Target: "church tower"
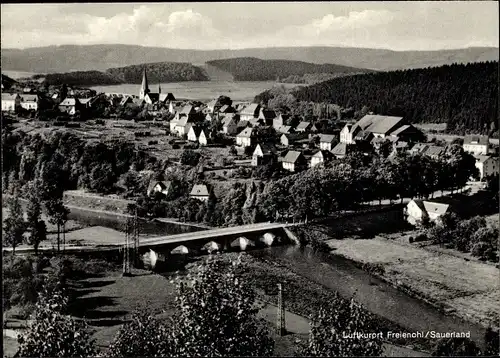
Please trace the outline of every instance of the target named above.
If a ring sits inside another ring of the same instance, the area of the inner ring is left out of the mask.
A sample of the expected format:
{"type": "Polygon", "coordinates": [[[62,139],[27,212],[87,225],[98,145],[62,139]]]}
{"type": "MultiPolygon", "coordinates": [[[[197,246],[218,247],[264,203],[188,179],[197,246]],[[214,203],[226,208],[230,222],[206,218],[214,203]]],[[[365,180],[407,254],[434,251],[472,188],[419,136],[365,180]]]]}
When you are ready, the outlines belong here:
{"type": "Polygon", "coordinates": [[[144,68],[142,82],[140,93],[139,95],[140,99],[144,99],[145,95],[150,92],[148,85],[147,75],[146,72],[146,68],[144,68]]]}

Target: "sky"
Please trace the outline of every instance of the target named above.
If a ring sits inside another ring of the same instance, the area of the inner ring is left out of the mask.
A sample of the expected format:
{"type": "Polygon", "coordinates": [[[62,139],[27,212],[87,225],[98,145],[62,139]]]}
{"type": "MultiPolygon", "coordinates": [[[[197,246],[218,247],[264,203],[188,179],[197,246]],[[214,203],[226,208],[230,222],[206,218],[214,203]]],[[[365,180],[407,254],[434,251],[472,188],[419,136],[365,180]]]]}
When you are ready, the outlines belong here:
{"type": "Polygon", "coordinates": [[[451,49],[479,46],[499,47],[499,18],[498,1],[474,2],[470,1],[410,2],[337,2],[197,3],[193,2],[173,3],[143,3],[1,4],[1,48],[23,48],[55,45],[126,44],[191,49],[234,49],[260,47],[304,46],[334,46],[376,48],[399,50],[428,50],[451,49]]]}

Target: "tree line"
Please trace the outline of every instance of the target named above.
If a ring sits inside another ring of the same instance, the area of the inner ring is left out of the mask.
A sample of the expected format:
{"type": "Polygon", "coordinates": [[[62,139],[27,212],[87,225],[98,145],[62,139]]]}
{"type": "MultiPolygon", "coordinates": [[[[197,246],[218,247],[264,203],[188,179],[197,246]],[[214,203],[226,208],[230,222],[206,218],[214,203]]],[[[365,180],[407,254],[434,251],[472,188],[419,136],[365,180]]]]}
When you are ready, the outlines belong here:
{"type": "MultiPolygon", "coordinates": [[[[130,83],[139,84],[142,82],[143,72],[145,68],[147,71],[147,76],[151,87],[154,83],[163,82],[196,81],[205,81],[210,80],[202,69],[189,63],[163,62],[152,63],[113,68],[106,70],[106,74],[110,75],[119,79],[124,83],[130,83]]],[[[156,92],[156,88],[149,88],[154,92],[156,92]]]]}
{"type": "Polygon", "coordinates": [[[287,60],[266,60],[250,57],[237,58],[207,61],[207,63],[224,71],[231,73],[236,81],[272,81],[296,75],[301,76],[307,74],[345,74],[374,72],[373,70],[361,69],[333,64],[316,64],[299,61],[287,60]]]}
{"type": "MultiPolygon", "coordinates": [[[[344,108],[353,108],[358,111],[365,107],[376,114],[402,116],[412,123],[446,123],[448,132],[457,134],[476,133],[498,135],[499,108],[498,103],[498,62],[485,62],[481,63],[457,64],[429,68],[370,73],[336,78],[320,83],[287,91],[286,95],[291,95],[288,100],[292,103],[308,102],[337,104],[344,108]]],[[[266,91],[255,97],[256,103],[266,103],[278,95],[270,91],[266,91]]]]}

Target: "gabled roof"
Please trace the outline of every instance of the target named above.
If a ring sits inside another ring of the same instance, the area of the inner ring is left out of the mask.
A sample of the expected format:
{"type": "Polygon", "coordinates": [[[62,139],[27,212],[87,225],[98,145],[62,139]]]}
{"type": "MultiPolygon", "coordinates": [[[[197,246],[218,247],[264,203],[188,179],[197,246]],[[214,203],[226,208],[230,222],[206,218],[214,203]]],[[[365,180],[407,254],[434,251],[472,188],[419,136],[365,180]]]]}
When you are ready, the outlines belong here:
{"type": "Polygon", "coordinates": [[[187,105],[183,107],[180,113],[183,114],[188,114],[186,115],[197,113],[192,105],[187,105]]]}
{"type": "Polygon", "coordinates": [[[487,161],[488,160],[493,159],[493,157],[486,155],[477,155],[476,157],[475,155],[476,162],[483,163],[487,161]]]}
{"type": "Polygon", "coordinates": [[[17,94],[2,93],[2,100],[14,100],[20,96],[17,94]]]}
{"type": "Polygon", "coordinates": [[[172,93],[168,93],[166,94],[160,94],[159,99],[161,102],[170,101],[175,101],[175,98],[173,94],[172,93]]]}
{"type": "Polygon", "coordinates": [[[269,143],[258,143],[255,150],[257,150],[257,147],[260,147],[261,150],[264,156],[265,155],[277,154],[277,150],[276,148],[273,144],[269,143]]]}
{"type": "Polygon", "coordinates": [[[227,113],[235,111],[235,110],[232,106],[228,105],[224,105],[220,108],[219,112],[223,113],[227,113]]]}
{"type": "Polygon", "coordinates": [[[429,145],[425,143],[417,143],[411,148],[410,153],[422,153],[426,151],[429,145]]]}
{"type": "Polygon", "coordinates": [[[203,184],[197,184],[199,185],[194,185],[190,194],[190,196],[209,196],[209,192],[207,186],[203,184]]]}
{"type": "Polygon", "coordinates": [[[177,126],[184,127],[188,124],[188,122],[189,118],[186,116],[180,116],[180,117],[177,123],[177,126]]]}
{"type": "Polygon", "coordinates": [[[237,137],[240,137],[249,138],[253,136],[253,128],[246,128],[238,134],[237,137]]]}
{"type": "Polygon", "coordinates": [[[165,181],[151,180],[148,187],[148,192],[151,192],[156,185],[158,184],[161,186],[162,190],[166,190],[170,189],[172,183],[170,182],[172,181],[165,181]]]}
{"type": "Polygon", "coordinates": [[[146,96],[148,96],[151,100],[153,102],[158,102],[159,100],[159,93],[150,93],[152,92],[146,94],[146,96]]]}
{"type": "Polygon", "coordinates": [[[191,126],[188,133],[192,131],[194,131],[195,137],[198,138],[202,130],[203,129],[199,127],[192,125],[194,126],[191,126]]]}
{"type": "Polygon", "coordinates": [[[301,152],[290,150],[283,159],[283,162],[292,163],[294,163],[298,161],[301,156],[303,159],[303,156],[301,152]]]}
{"type": "Polygon", "coordinates": [[[247,127],[250,122],[247,120],[242,120],[237,123],[237,127],[238,129],[247,127]]]}
{"type": "Polygon", "coordinates": [[[311,122],[303,121],[301,122],[300,122],[296,128],[296,130],[306,130],[311,124],[311,122]]]}
{"type": "Polygon", "coordinates": [[[255,116],[257,111],[260,109],[260,105],[259,104],[251,103],[251,104],[243,108],[240,113],[243,115],[248,115],[255,116]]]}
{"type": "Polygon", "coordinates": [[[23,94],[22,97],[22,101],[25,102],[37,102],[38,98],[38,96],[37,95],[29,94],[23,94]]]}
{"type": "Polygon", "coordinates": [[[185,133],[189,133],[189,132],[192,126],[193,128],[194,124],[190,122],[188,122],[187,124],[186,122],[185,129],[185,133]]]}
{"type": "Polygon", "coordinates": [[[283,125],[278,128],[278,130],[280,133],[284,133],[284,134],[292,132],[291,131],[292,127],[290,126],[283,125]]]}
{"type": "Polygon", "coordinates": [[[464,144],[475,145],[486,145],[489,143],[489,139],[488,136],[472,135],[466,135],[464,138],[464,144]]]}
{"type": "Polygon", "coordinates": [[[409,146],[408,142],[402,141],[398,141],[394,144],[394,148],[398,149],[401,148],[407,148],[409,146]]]}
{"type": "Polygon", "coordinates": [[[347,153],[347,144],[345,143],[338,143],[331,151],[332,154],[335,155],[346,155],[347,153]]]}
{"type": "Polygon", "coordinates": [[[403,121],[403,117],[386,116],[378,115],[366,115],[362,118],[361,118],[351,130],[354,132],[355,126],[359,126],[363,130],[374,133],[386,134],[390,131],[402,121],[403,121]]]}
{"type": "Polygon", "coordinates": [[[363,141],[367,141],[372,140],[373,136],[374,136],[373,133],[366,131],[361,130],[358,126],[354,129],[358,132],[355,136],[354,139],[363,141]]]}
{"type": "Polygon", "coordinates": [[[91,100],[91,98],[86,98],[82,99],[79,99],[80,103],[82,104],[86,104],[90,102],[91,100]]]}
{"type": "Polygon", "coordinates": [[[76,104],[80,102],[75,98],[66,98],[58,105],[63,106],[73,106],[78,105],[76,104]]]}
{"type": "Polygon", "coordinates": [[[431,145],[425,150],[424,154],[430,156],[438,156],[442,154],[445,150],[445,149],[446,148],[442,147],[431,145]]]}
{"type": "Polygon", "coordinates": [[[267,109],[265,109],[261,108],[260,110],[259,117],[263,118],[261,119],[269,120],[273,119],[277,116],[276,115],[275,111],[267,109]]]}
{"type": "Polygon", "coordinates": [[[396,136],[400,135],[406,131],[414,131],[417,129],[410,125],[404,125],[402,126],[390,133],[391,136],[396,136]]]}
{"type": "Polygon", "coordinates": [[[315,153],[312,157],[319,158],[325,160],[333,159],[334,155],[332,152],[324,150],[319,150],[319,151],[315,153]]]}
{"type": "Polygon", "coordinates": [[[223,127],[228,126],[232,123],[235,124],[236,124],[236,121],[234,117],[229,116],[225,116],[222,120],[223,127]]]}
{"type": "Polygon", "coordinates": [[[436,214],[441,215],[445,214],[448,210],[450,206],[449,204],[427,201],[423,201],[422,203],[427,213],[432,213],[436,214]]]}
{"type": "Polygon", "coordinates": [[[320,142],[323,143],[332,143],[335,139],[336,136],[332,134],[333,135],[327,134],[320,134],[320,142]]]}

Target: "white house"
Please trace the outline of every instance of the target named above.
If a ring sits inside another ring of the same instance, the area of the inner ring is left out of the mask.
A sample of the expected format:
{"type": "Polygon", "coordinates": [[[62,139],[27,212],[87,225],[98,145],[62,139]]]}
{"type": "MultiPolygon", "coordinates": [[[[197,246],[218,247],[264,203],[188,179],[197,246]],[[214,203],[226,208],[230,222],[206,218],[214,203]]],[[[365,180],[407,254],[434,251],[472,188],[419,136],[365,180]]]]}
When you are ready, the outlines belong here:
{"type": "Polygon", "coordinates": [[[257,144],[252,157],[252,166],[256,166],[265,164],[269,164],[275,160],[277,156],[277,151],[274,145],[269,143],[261,143],[257,144]]]}
{"type": "Polygon", "coordinates": [[[318,152],[314,154],[311,158],[310,166],[313,167],[319,164],[330,161],[334,158],[334,156],[330,151],[320,150],[318,152]]]}
{"type": "Polygon", "coordinates": [[[499,163],[498,159],[490,156],[484,155],[475,156],[476,161],[475,165],[478,169],[480,174],[480,181],[487,177],[497,175],[499,174],[499,163]]]}
{"type": "Polygon", "coordinates": [[[201,201],[208,201],[209,197],[209,191],[206,185],[200,184],[202,185],[194,185],[194,186],[190,194],[190,197],[201,201]]]}
{"type": "Polygon", "coordinates": [[[431,222],[436,220],[446,213],[450,211],[450,205],[431,201],[426,201],[415,199],[409,202],[405,208],[404,212],[407,217],[408,222],[413,225],[417,225],[421,223],[427,217],[431,222]]]}
{"type": "Polygon", "coordinates": [[[252,128],[246,128],[238,134],[236,138],[236,144],[239,146],[244,147],[248,147],[252,145],[252,139],[254,136],[254,132],[252,128]]]}
{"type": "Polygon", "coordinates": [[[489,140],[488,136],[471,135],[467,135],[464,139],[463,150],[474,155],[487,155],[489,150],[489,140]]]}
{"type": "Polygon", "coordinates": [[[354,144],[353,135],[352,131],[351,133],[352,127],[354,125],[350,124],[346,124],[340,132],[340,143],[350,144],[354,144]]]}
{"type": "Polygon", "coordinates": [[[335,135],[321,134],[320,137],[320,149],[322,150],[331,151],[333,147],[333,143],[335,142],[335,135]]]}
{"type": "Polygon", "coordinates": [[[18,94],[14,94],[2,93],[2,111],[15,111],[16,107],[20,106],[21,102],[21,98],[18,94]]]}
{"type": "Polygon", "coordinates": [[[171,187],[171,182],[169,181],[151,181],[149,184],[147,192],[148,197],[154,193],[159,192],[165,195],[168,195],[168,193],[171,187]]]}
{"type": "Polygon", "coordinates": [[[260,113],[260,108],[261,108],[259,104],[252,103],[241,110],[240,115],[240,119],[243,120],[247,120],[249,121],[255,118],[258,118],[260,113]]]}
{"type": "Polygon", "coordinates": [[[201,128],[195,126],[191,126],[187,134],[187,137],[188,141],[197,142],[201,131],[201,128]]]}
{"type": "Polygon", "coordinates": [[[21,98],[21,104],[20,102],[21,107],[27,110],[33,110],[37,111],[38,109],[38,104],[39,100],[38,95],[27,94],[23,94],[21,98]]]}
{"type": "Polygon", "coordinates": [[[190,128],[192,125],[187,116],[182,116],[176,124],[175,128],[175,132],[180,136],[182,136],[188,133],[190,128]]]}
{"type": "Polygon", "coordinates": [[[201,129],[198,137],[198,141],[200,145],[207,145],[208,143],[208,135],[207,135],[205,130],[203,129],[201,129]]]}
{"type": "Polygon", "coordinates": [[[290,150],[283,159],[282,162],[282,167],[286,170],[293,172],[308,168],[307,167],[307,162],[305,158],[302,154],[301,152],[295,151],[290,150]]]}

